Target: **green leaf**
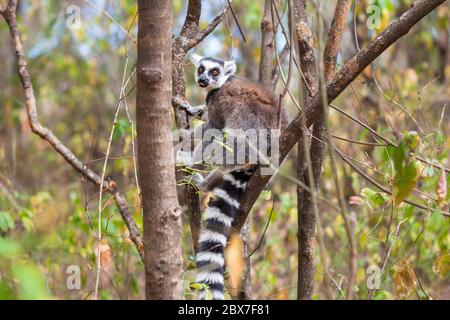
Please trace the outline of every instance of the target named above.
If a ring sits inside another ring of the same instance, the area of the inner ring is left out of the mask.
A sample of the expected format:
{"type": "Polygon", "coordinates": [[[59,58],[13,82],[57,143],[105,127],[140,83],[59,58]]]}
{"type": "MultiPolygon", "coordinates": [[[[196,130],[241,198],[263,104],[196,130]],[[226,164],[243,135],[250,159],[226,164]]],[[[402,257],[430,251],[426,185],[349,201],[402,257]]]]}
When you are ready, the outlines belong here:
{"type": "Polygon", "coordinates": [[[13,219],[9,213],[4,211],[0,211],[0,231],[1,231],[5,232],[14,228],[15,224],[13,219]]]}
{"type": "Polygon", "coordinates": [[[18,295],[19,299],[30,300],[42,300],[49,299],[50,297],[45,281],[43,277],[39,271],[37,267],[31,264],[23,262],[18,262],[20,263],[16,263],[12,266],[13,274],[18,283],[19,287],[18,295]]]}
{"type": "Polygon", "coordinates": [[[409,150],[414,150],[418,148],[421,142],[419,134],[415,131],[410,131],[406,133],[405,132],[403,139],[404,142],[406,146],[409,150]]]}
{"type": "Polygon", "coordinates": [[[26,208],[23,208],[20,213],[19,212],[20,217],[32,218],[33,216],[33,212],[30,210],[26,208]]]}
{"type": "Polygon", "coordinates": [[[413,217],[414,209],[415,208],[411,205],[407,204],[405,204],[403,214],[403,219],[408,219],[412,217],[413,217]]]}
{"type": "Polygon", "coordinates": [[[375,191],[369,188],[363,188],[361,191],[361,195],[367,199],[370,203],[371,205],[376,206],[380,206],[385,204],[389,199],[385,194],[375,191]]]}
{"type": "Polygon", "coordinates": [[[212,300],[212,294],[210,290],[209,289],[205,289],[206,294],[205,296],[206,300],[212,300]]]}
{"type": "Polygon", "coordinates": [[[448,276],[450,272],[450,254],[446,253],[444,253],[436,258],[433,264],[433,271],[438,274],[443,278],[444,278],[448,276]]]}
{"type": "Polygon", "coordinates": [[[375,293],[374,300],[393,300],[393,296],[392,295],[389,291],[383,290],[379,290],[375,293]]]}
{"type": "Polygon", "coordinates": [[[441,213],[437,210],[430,215],[425,227],[427,228],[425,229],[431,232],[437,234],[439,230],[443,223],[443,219],[444,219],[441,213]]]}
{"type": "Polygon", "coordinates": [[[436,133],[435,142],[437,146],[438,146],[442,145],[445,141],[445,137],[443,133],[440,131],[436,133]]]}
{"type": "Polygon", "coordinates": [[[16,256],[20,254],[21,250],[21,248],[19,244],[18,243],[5,238],[0,237],[0,257],[7,258],[11,258],[16,256]]]}
{"type": "Polygon", "coordinates": [[[193,290],[199,291],[202,290],[209,289],[209,286],[207,284],[199,283],[195,283],[195,282],[190,284],[190,288],[193,290]]]}
{"type": "Polygon", "coordinates": [[[112,141],[115,142],[116,142],[121,138],[127,134],[131,134],[131,126],[127,119],[121,118],[122,119],[118,119],[116,124],[115,129],[113,133],[113,137],[112,141]]]}
{"type": "Polygon", "coordinates": [[[407,159],[408,155],[407,151],[403,142],[402,141],[397,148],[393,148],[392,159],[394,163],[394,167],[397,174],[398,173],[402,171],[404,161],[407,159]]]}
{"type": "Polygon", "coordinates": [[[390,148],[390,151],[392,151],[392,157],[396,174],[401,174],[406,162],[408,162],[410,152],[414,152],[420,144],[420,138],[416,131],[411,131],[404,134],[402,139],[397,148],[390,148]]]}
{"type": "Polygon", "coordinates": [[[21,221],[26,231],[30,232],[34,230],[34,224],[33,220],[27,217],[22,217],[21,221]]]}
{"type": "Polygon", "coordinates": [[[386,3],[386,8],[391,12],[395,12],[395,9],[394,5],[393,5],[391,0],[387,0],[386,3]]]}
{"type": "Polygon", "coordinates": [[[260,195],[264,200],[268,201],[272,199],[272,191],[270,190],[263,190],[260,195]]]}
{"type": "Polygon", "coordinates": [[[0,284],[0,300],[13,300],[14,298],[13,292],[6,282],[7,281],[1,281],[0,284]]]}
{"type": "Polygon", "coordinates": [[[420,175],[421,171],[421,166],[417,161],[413,161],[408,164],[404,167],[403,167],[401,171],[397,172],[394,181],[394,189],[393,193],[394,199],[394,204],[399,205],[410,193],[415,186],[420,175]]]}

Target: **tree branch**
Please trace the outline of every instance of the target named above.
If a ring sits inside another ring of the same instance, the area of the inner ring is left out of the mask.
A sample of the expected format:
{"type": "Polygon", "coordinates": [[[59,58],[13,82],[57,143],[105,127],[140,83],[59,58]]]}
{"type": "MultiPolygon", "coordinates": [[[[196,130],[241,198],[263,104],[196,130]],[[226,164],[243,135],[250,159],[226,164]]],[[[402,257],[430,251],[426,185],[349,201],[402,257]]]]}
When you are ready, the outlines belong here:
{"type": "Polygon", "coordinates": [[[190,47],[191,48],[195,47],[198,44],[212,32],[214,31],[217,26],[221,23],[228,11],[228,8],[224,8],[226,9],[224,10],[211,21],[210,24],[198,33],[195,39],[195,44],[190,47]]]}
{"type": "MultiPolygon", "coordinates": [[[[338,53],[340,49],[346,21],[350,10],[352,0],[338,0],[336,5],[334,14],[328,36],[327,43],[325,47],[323,59],[324,67],[324,85],[333,77],[338,53]]],[[[353,295],[353,285],[356,279],[357,263],[356,253],[357,249],[354,234],[353,227],[348,216],[348,212],[343,192],[337,176],[337,171],[333,149],[328,148],[331,162],[331,167],[341,208],[341,212],[344,222],[345,229],[349,243],[348,271],[347,292],[347,300],[351,300],[353,295]]],[[[333,144],[330,134],[328,124],[327,113],[325,109],[321,111],[324,120],[321,124],[316,122],[314,126],[315,130],[317,125],[321,130],[316,134],[322,134],[322,138],[326,137],[332,147],[333,144]]],[[[326,101],[326,96],[321,99],[326,101]]],[[[316,141],[316,143],[322,143],[316,141]]]]}
{"type": "Polygon", "coordinates": [[[259,82],[260,82],[267,86],[272,86],[272,66],[274,50],[274,26],[272,22],[273,20],[271,11],[272,0],[265,0],[264,4],[264,8],[263,17],[261,23],[261,57],[259,69],[259,82]]]}
{"type": "MultiPolygon", "coordinates": [[[[318,141],[323,137],[323,120],[321,116],[313,126],[313,135],[319,138],[311,142],[307,134],[302,134],[297,145],[298,150],[297,169],[297,179],[309,187],[309,191],[297,184],[298,238],[298,267],[297,300],[311,300],[314,288],[316,233],[316,229],[318,214],[317,201],[315,192],[318,186],[322,166],[324,145],[318,141]]],[[[295,32],[301,71],[303,75],[300,85],[300,93],[302,102],[305,106],[316,92],[316,72],[317,68],[312,45],[312,33],[308,25],[306,9],[308,0],[296,0],[294,3],[295,29],[290,32],[295,32]],[[311,91],[305,89],[311,87],[311,91]]],[[[321,235],[319,235],[319,243],[322,263],[326,274],[328,273],[328,264],[324,255],[323,243],[321,235]]],[[[323,278],[327,295],[330,295],[326,277],[323,278]]],[[[307,132],[306,124],[302,123],[303,131],[307,132]]]]}
{"type": "MultiPolygon", "coordinates": [[[[201,0],[190,0],[188,6],[186,17],[181,32],[175,39],[172,46],[172,80],[173,92],[172,105],[174,108],[176,125],[178,129],[187,129],[189,126],[188,119],[188,115],[185,109],[178,107],[183,103],[187,102],[185,95],[186,87],[184,62],[187,52],[198,44],[216,28],[222,21],[228,11],[229,7],[226,8],[217,16],[213,20],[205,29],[199,31],[199,22],[201,14],[201,0]]],[[[187,205],[187,212],[189,219],[194,250],[196,251],[201,223],[200,203],[198,195],[195,189],[188,185],[178,186],[178,197],[181,205],[187,205]]],[[[184,174],[182,170],[177,170],[177,180],[180,180],[184,174]]]]}
{"type": "Polygon", "coordinates": [[[324,55],[325,79],[326,77],[327,82],[333,75],[338,55],[340,48],[345,25],[351,6],[352,0],[338,0],[336,5],[334,14],[328,36],[328,40],[325,48],[324,55]]]}

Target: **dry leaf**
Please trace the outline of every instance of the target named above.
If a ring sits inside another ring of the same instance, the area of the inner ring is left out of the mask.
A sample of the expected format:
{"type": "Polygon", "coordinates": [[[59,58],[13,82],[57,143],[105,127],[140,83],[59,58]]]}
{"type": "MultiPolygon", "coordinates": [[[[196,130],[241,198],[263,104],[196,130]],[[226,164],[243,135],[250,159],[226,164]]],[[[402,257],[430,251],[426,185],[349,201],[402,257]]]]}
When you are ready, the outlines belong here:
{"type": "MultiPolygon", "coordinates": [[[[112,274],[112,251],[107,241],[107,239],[102,239],[100,246],[100,260],[102,271],[106,272],[107,274],[111,276],[112,274]]],[[[98,253],[98,246],[96,246],[95,251],[95,255],[97,259],[98,253]]]]}
{"type": "Polygon", "coordinates": [[[406,260],[400,260],[396,265],[394,269],[395,271],[394,279],[394,284],[396,295],[400,299],[404,299],[408,297],[413,289],[415,288],[416,284],[416,278],[414,270],[411,262],[406,260]]]}

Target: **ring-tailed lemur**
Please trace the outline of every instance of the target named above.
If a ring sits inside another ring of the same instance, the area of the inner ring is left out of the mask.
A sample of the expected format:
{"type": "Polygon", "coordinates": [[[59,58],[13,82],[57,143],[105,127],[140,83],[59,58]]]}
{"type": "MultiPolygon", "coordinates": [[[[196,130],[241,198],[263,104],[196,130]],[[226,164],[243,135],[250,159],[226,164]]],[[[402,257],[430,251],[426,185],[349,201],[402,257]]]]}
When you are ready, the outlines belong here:
{"type": "MultiPolygon", "coordinates": [[[[214,58],[206,58],[193,53],[190,58],[195,67],[195,80],[200,87],[208,89],[208,94],[206,98],[206,106],[193,107],[188,104],[181,105],[192,115],[203,112],[206,123],[199,128],[204,132],[210,129],[226,130],[230,129],[251,130],[259,130],[284,129],[287,124],[287,114],[283,108],[280,114],[277,98],[271,91],[260,84],[251,81],[234,75],[236,71],[236,65],[234,61],[225,61],[214,58]]],[[[224,253],[232,223],[239,208],[240,201],[245,191],[246,185],[255,171],[255,164],[245,163],[240,165],[230,164],[221,167],[226,170],[215,170],[205,178],[198,174],[192,176],[199,190],[212,191],[214,197],[203,214],[203,228],[199,237],[199,251],[196,257],[198,272],[195,282],[205,284],[209,287],[212,299],[216,300],[223,299],[224,283],[224,270],[225,266],[224,253]]],[[[177,154],[177,163],[193,163],[192,157],[182,152],[177,154]]],[[[200,157],[205,146],[212,142],[207,142],[201,144],[200,157]]],[[[205,299],[205,289],[200,292],[200,299],[205,299]]],[[[198,156],[194,150],[194,158],[198,156]]]]}

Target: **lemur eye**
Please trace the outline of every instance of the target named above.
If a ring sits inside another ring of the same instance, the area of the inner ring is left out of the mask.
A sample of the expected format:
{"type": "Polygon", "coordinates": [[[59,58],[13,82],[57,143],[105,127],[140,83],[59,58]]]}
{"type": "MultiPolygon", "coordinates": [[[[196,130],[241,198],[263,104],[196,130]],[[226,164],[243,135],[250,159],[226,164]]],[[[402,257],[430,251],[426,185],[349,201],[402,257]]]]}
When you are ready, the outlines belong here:
{"type": "Polygon", "coordinates": [[[198,73],[199,75],[203,73],[205,70],[203,66],[200,66],[198,69],[198,73]]]}
{"type": "Polygon", "coordinates": [[[219,74],[220,72],[218,68],[215,68],[211,70],[211,74],[214,76],[220,75],[219,74]]]}

